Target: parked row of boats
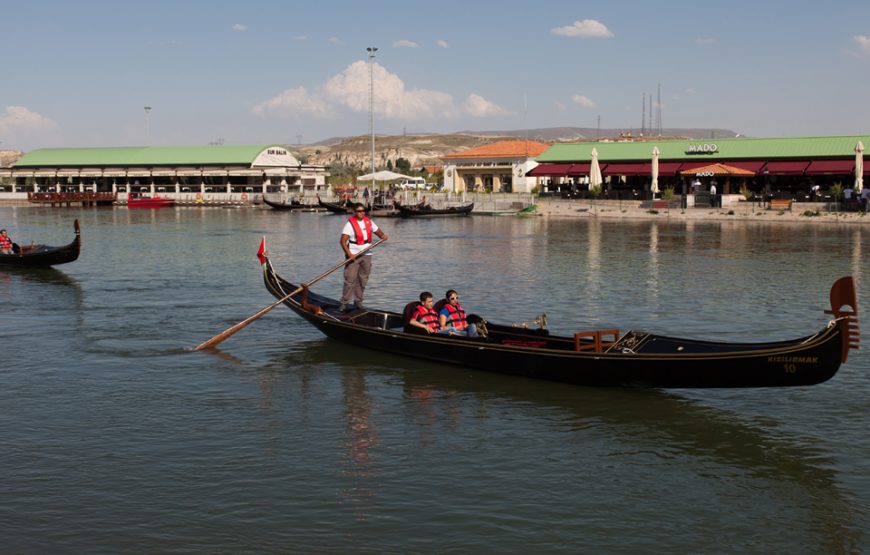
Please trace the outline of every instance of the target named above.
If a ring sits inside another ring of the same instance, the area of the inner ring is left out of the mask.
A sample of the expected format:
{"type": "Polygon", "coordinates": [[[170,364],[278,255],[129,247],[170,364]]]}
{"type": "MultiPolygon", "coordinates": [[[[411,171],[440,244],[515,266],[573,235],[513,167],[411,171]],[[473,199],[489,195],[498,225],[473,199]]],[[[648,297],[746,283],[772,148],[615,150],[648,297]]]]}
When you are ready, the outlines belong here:
{"type": "MultiPolygon", "coordinates": [[[[461,205],[441,208],[434,208],[425,201],[414,205],[402,205],[397,202],[385,205],[365,205],[369,214],[373,216],[384,217],[421,218],[433,217],[466,216],[470,214],[474,208],[474,202],[461,205]]],[[[283,211],[289,211],[293,210],[300,211],[311,209],[313,205],[306,205],[297,200],[286,202],[275,201],[264,197],[264,203],[276,210],[283,211]]],[[[334,214],[347,215],[351,214],[353,203],[345,202],[332,203],[324,201],[318,197],[317,207],[334,214]]]]}

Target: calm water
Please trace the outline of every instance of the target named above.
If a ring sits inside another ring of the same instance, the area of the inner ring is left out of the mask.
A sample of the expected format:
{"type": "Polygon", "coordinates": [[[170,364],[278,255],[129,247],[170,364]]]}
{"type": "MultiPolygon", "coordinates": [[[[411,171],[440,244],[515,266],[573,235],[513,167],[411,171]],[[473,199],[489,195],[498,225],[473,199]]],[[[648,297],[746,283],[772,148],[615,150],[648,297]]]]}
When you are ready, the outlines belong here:
{"type": "MultiPolygon", "coordinates": [[[[252,210],[184,209],[154,211],[0,208],[0,222],[18,241],[69,242],[74,216],[83,223],[83,257],[57,270],[34,272],[0,270],[0,333],[4,344],[0,377],[0,545],[8,553],[407,553],[750,552],[829,553],[870,551],[870,410],[870,350],[854,352],[834,380],[818,386],[785,390],[673,391],[587,389],[493,375],[355,349],[327,340],[282,306],[224,343],[216,354],[186,351],[273,301],[264,289],[254,252],[263,234],[276,267],[288,278],[308,280],[341,260],[337,240],[342,218],[252,210]]],[[[870,228],[744,224],[629,223],[474,217],[454,220],[380,221],[392,238],[376,255],[367,304],[398,309],[424,289],[459,289],[466,309],[498,321],[529,321],[544,311],[557,333],[606,326],[733,340],[787,338],[812,332],[823,324],[829,286],[841,275],[856,275],[861,303],[870,298],[870,228]]],[[[337,296],[341,279],[336,273],[315,289],[337,296]]]]}

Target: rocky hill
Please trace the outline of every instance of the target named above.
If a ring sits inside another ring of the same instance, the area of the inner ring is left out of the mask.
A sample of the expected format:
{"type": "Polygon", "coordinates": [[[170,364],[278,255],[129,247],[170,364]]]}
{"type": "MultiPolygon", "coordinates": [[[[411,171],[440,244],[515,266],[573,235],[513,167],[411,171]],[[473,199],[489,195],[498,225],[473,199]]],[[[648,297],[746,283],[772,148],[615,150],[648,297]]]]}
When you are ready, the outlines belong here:
{"type": "MultiPolygon", "coordinates": [[[[398,158],[404,158],[410,161],[411,167],[416,168],[428,165],[440,165],[443,156],[471,148],[503,140],[527,139],[548,143],[589,141],[597,138],[612,140],[651,140],[647,137],[637,136],[623,130],[567,127],[502,131],[469,131],[450,134],[424,134],[389,136],[376,134],[375,147],[376,167],[384,168],[389,160],[394,167],[398,158]]],[[[328,165],[344,165],[367,170],[371,164],[371,136],[364,135],[347,138],[335,138],[312,145],[287,145],[287,148],[305,158],[309,164],[328,165]]],[[[695,138],[699,139],[740,136],[733,131],[722,129],[664,129],[661,137],[656,136],[657,141],[663,138],[695,138]]]]}
{"type": "Polygon", "coordinates": [[[0,167],[9,167],[15,162],[23,156],[23,152],[16,150],[10,150],[0,150],[0,167]]]}

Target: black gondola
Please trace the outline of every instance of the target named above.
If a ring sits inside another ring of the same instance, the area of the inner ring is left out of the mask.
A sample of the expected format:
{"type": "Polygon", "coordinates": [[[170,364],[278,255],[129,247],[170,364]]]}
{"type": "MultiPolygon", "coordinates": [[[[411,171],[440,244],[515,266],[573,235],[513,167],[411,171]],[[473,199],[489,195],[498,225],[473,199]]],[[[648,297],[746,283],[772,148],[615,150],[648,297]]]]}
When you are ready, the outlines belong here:
{"type": "Polygon", "coordinates": [[[318,205],[333,214],[346,215],[351,212],[350,208],[346,204],[326,202],[321,200],[318,195],[318,205]]]}
{"type": "MultiPolygon", "coordinates": [[[[395,312],[365,309],[342,314],[337,300],[312,293],[306,289],[283,300],[286,305],[329,337],[355,346],[499,373],[588,386],[676,388],[768,387],[810,385],[823,382],[834,376],[852,348],[858,348],[859,335],[854,280],[847,276],[835,282],[830,294],[833,320],[815,334],[791,340],[754,343],[728,343],[667,337],[639,331],[597,330],[577,333],[573,337],[551,335],[547,329],[530,329],[491,323],[474,316],[484,337],[476,338],[441,335],[423,335],[407,330],[403,315],[395,312]]],[[[263,266],[265,286],[279,300],[298,286],[280,278],[267,258],[263,266]]]]}
{"type": "Polygon", "coordinates": [[[302,203],[296,200],[286,203],[271,201],[264,197],[263,199],[264,203],[271,207],[273,209],[281,211],[300,210],[306,208],[302,203]]]}
{"type": "Polygon", "coordinates": [[[427,204],[412,206],[397,206],[400,217],[407,218],[422,218],[460,216],[466,216],[470,214],[474,207],[474,203],[470,203],[466,205],[437,209],[433,208],[427,204]]]}
{"type": "Polygon", "coordinates": [[[53,266],[74,261],[79,257],[81,244],[81,234],[77,218],[74,222],[75,237],[73,241],[65,246],[55,247],[40,244],[24,245],[14,245],[14,252],[10,254],[0,254],[0,265],[8,265],[34,267],[42,267],[53,266]]]}

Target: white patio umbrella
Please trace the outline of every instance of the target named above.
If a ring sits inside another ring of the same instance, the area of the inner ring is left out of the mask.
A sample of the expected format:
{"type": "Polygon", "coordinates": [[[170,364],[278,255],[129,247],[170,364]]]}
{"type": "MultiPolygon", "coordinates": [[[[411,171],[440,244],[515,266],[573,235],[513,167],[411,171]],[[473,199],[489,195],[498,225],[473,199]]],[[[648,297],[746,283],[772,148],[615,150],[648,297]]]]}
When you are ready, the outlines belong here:
{"type": "Polygon", "coordinates": [[[360,181],[390,181],[411,177],[409,176],[386,170],[382,170],[372,173],[362,175],[357,178],[360,181]]]}
{"type": "Polygon", "coordinates": [[[589,186],[590,190],[595,187],[601,186],[603,181],[598,159],[598,153],[596,148],[593,148],[591,152],[591,164],[589,178],[589,186]]]}
{"type": "Polygon", "coordinates": [[[652,153],[651,185],[651,191],[654,195],[659,192],[658,180],[659,174],[659,161],[660,151],[657,146],[654,146],[652,153]]]}
{"type": "Polygon", "coordinates": [[[863,188],[863,158],[864,146],[862,142],[859,140],[855,148],[856,155],[855,168],[855,182],[854,189],[856,193],[860,193],[863,188]]]}

